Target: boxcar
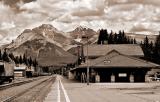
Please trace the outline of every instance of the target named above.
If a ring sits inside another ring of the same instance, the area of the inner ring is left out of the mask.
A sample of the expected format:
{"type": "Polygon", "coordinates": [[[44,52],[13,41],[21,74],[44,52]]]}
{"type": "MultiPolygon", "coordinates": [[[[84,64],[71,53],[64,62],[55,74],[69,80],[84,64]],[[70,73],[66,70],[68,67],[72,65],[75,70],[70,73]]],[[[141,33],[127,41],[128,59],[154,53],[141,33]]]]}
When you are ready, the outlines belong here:
{"type": "Polygon", "coordinates": [[[6,62],[0,61],[0,84],[4,83],[5,82],[12,82],[12,81],[14,78],[14,64],[11,62],[6,62]]]}

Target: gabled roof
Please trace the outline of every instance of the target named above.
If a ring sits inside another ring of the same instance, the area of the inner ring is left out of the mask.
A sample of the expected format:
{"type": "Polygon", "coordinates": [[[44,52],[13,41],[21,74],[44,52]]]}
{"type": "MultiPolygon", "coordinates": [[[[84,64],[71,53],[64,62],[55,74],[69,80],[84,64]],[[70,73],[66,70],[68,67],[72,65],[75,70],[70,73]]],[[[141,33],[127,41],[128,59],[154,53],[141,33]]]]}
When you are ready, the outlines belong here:
{"type": "Polygon", "coordinates": [[[71,56],[61,57],[57,56],[59,57],[54,56],[56,57],[51,57],[47,58],[49,57],[43,58],[45,57],[38,59],[38,61],[39,63],[40,61],[39,66],[66,66],[68,64],[72,64],[76,62],[77,61],[77,57],[75,56],[71,56]],[[48,60],[43,60],[46,59],[48,60]]]}
{"type": "MultiPolygon", "coordinates": [[[[114,67],[119,68],[123,67],[121,68],[147,68],[160,67],[160,65],[153,63],[140,59],[133,57],[122,54],[115,50],[113,50],[107,53],[107,54],[89,62],[88,63],[90,67],[94,67],[97,68],[95,67],[106,68],[112,68],[114,67]]],[[[79,68],[85,68],[87,67],[87,63],[80,65],[79,68]]]]}
{"type": "MultiPolygon", "coordinates": [[[[143,57],[144,55],[144,54],[141,47],[139,45],[135,44],[109,44],[107,45],[88,45],[88,55],[90,57],[97,57],[106,55],[107,53],[113,50],[115,50],[121,53],[122,54],[126,55],[131,56],[143,57]]],[[[85,46],[84,47],[84,55],[87,56],[87,45],[85,46]]]]}

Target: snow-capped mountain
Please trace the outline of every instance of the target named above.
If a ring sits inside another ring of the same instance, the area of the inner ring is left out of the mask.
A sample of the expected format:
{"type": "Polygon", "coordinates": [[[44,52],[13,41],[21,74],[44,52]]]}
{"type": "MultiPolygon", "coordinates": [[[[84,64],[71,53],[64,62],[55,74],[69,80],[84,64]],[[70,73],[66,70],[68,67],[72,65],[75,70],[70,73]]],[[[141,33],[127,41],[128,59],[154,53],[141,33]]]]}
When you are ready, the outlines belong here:
{"type": "Polygon", "coordinates": [[[93,36],[97,34],[97,32],[92,29],[85,27],[80,26],[78,27],[74,30],[70,32],[69,32],[71,37],[75,39],[79,38],[83,38],[86,37],[91,38],[93,36]]]}
{"type": "Polygon", "coordinates": [[[98,33],[92,29],[85,27],[80,26],[78,27],[74,30],[70,32],[69,33],[71,38],[78,42],[83,43],[81,44],[86,44],[88,39],[89,42],[90,40],[91,42],[89,43],[94,42],[95,39],[96,41],[98,34],[98,33]]]}
{"type": "Polygon", "coordinates": [[[19,46],[28,41],[31,41],[37,39],[43,39],[51,43],[56,44],[56,45],[61,47],[65,47],[69,46],[72,42],[73,40],[63,35],[65,35],[64,32],[61,32],[59,31],[51,25],[49,24],[42,24],[41,26],[31,29],[27,29],[25,30],[13,41],[12,42],[7,48],[13,48],[11,47],[15,48],[19,46]]]}

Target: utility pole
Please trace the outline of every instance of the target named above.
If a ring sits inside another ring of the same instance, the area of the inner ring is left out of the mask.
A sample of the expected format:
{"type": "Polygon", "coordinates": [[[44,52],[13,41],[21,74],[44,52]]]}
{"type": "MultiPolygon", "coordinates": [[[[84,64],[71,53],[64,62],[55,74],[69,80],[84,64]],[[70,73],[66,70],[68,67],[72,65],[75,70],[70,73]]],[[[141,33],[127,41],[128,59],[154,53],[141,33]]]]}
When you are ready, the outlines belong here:
{"type": "Polygon", "coordinates": [[[88,58],[89,60],[88,55],[88,35],[87,37],[87,85],[89,85],[89,65],[88,58]]]}

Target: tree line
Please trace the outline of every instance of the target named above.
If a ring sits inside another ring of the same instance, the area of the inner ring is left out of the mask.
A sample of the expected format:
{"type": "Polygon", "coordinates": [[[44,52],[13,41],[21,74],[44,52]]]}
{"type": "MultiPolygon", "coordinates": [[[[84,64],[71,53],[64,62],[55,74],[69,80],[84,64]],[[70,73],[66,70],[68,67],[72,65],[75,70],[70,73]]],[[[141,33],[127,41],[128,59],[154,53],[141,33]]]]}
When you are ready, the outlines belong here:
{"type": "MultiPolygon", "coordinates": [[[[99,33],[97,44],[138,44],[136,40],[137,39],[126,36],[125,32],[121,30],[117,33],[113,33],[112,29],[110,33],[108,33],[107,29],[101,29],[99,33]]],[[[143,59],[159,64],[160,64],[160,31],[159,34],[156,38],[155,42],[149,40],[147,36],[143,39],[145,40],[140,43],[139,44],[140,44],[142,49],[144,53],[144,55],[143,59]]]]}
{"type": "Polygon", "coordinates": [[[160,64],[160,31],[159,34],[156,38],[155,42],[154,43],[148,39],[147,35],[142,43],[141,41],[141,46],[143,50],[145,57],[144,55],[144,59],[151,61],[155,63],[160,64]]]}
{"type": "Polygon", "coordinates": [[[33,61],[32,57],[30,57],[28,58],[24,53],[22,57],[22,55],[18,56],[14,56],[14,54],[12,53],[7,53],[6,49],[2,52],[0,49],[0,60],[7,62],[10,62],[11,60],[15,62],[15,64],[25,64],[27,66],[32,66],[37,67],[38,66],[38,62],[35,58],[33,61]]]}
{"type": "Polygon", "coordinates": [[[114,32],[116,33],[113,33],[112,29],[110,33],[108,33],[107,29],[101,29],[99,33],[97,44],[137,44],[137,42],[135,38],[130,38],[132,37],[126,36],[126,35],[123,29],[123,32],[121,29],[118,33],[114,32]]]}

